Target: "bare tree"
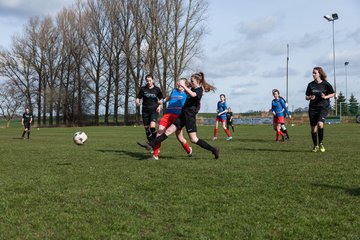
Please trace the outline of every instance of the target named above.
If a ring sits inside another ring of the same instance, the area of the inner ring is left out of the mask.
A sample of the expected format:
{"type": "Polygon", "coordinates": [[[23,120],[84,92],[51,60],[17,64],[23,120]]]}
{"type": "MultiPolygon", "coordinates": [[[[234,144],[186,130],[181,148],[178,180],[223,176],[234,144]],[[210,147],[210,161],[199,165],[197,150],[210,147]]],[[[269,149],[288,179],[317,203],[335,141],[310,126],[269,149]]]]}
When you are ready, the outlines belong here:
{"type": "Polygon", "coordinates": [[[7,122],[6,127],[9,127],[11,121],[14,117],[21,106],[23,101],[24,97],[18,90],[17,86],[12,82],[8,80],[0,85],[0,107],[1,115],[6,121],[7,122]]]}

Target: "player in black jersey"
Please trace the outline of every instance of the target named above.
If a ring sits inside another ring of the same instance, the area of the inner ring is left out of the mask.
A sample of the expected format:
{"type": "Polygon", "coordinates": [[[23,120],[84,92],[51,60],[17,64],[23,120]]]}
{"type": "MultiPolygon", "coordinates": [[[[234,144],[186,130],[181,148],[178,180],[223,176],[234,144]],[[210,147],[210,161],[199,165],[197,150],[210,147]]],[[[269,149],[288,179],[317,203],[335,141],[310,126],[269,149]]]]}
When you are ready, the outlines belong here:
{"type": "Polygon", "coordinates": [[[163,98],[163,95],[160,89],[156,86],[154,84],[153,76],[149,74],[145,77],[147,84],[141,88],[137,95],[136,102],[136,107],[140,107],[140,99],[142,99],[142,115],[143,123],[145,130],[146,136],[149,142],[156,137],[156,123],[159,115],[162,102],[163,98]]]}
{"type": "Polygon", "coordinates": [[[27,139],[31,138],[30,137],[30,127],[33,120],[33,116],[31,112],[30,114],[30,109],[28,108],[26,108],[24,114],[23,112],[22,121],[22,125],[24,128],[24,130],[22,134],[22,138],[25,139],[25,133],[27,133],[27,139]]]}
{"type": "Polygon", "coordinates": [[[323,69],[320,67],[315,67],[312,73],[314,81],[310,82],[307,87],[306,92],[306,100],[309,100],[309,117],[311,128],[311,133],[314,146],[312,151],[315,152],[322,151],[320,152],[325,152],[325,148],[323,144],[324,131],[324,127],[325,117],[327,116],[330,103],[329,99],[335,96],[333,88],[330,83],[326,80],[327,76],[323,69]]]}
{"type": "Polygon", "coordinates": [[[191,142],[196,144],[205,149],[212,152],[216,160],[219,158],[219,149],[212,146],[202,139],[197,138],[196,114],[199,112],[200,108],[201,99],[204,91],[207,92],[216,90],[214,89],[216,88],[209,84],[205,80],[204,75],[201,71],[200,73],[196,73],[191,76],[191,88],[188,88],[185,83],[179,85],[184,88],[188,95],[184,106],[180,115],[170,127],[164,133],[157,137],[152,141],[148,143],[139,143],[137,144],[145,148],[150,151],[152,150],[153,146],[160,143],[168,138],[168,136],[176,131],[181,129],[185,126],[191,142]]]}
{"type": "Polygon", "coordinates": [[[234,132],[233,119],[233,113],[231,109],[231,107],[230,107],[226,110],[228,110],[226,113],[226,126],[228,130],[229,128],[230,125],[231,127],[233,132],[234,132]]]}

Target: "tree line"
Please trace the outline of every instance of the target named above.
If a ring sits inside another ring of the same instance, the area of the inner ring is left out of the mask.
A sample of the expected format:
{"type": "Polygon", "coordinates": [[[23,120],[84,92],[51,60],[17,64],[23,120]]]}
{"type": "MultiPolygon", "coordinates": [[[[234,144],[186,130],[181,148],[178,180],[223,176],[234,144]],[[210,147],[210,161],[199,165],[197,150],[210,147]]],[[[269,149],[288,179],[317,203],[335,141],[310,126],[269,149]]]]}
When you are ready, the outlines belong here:
{"type": "Polygon", "coordinates": [[[103,112],[105,124],[113,123],[118,124],[122,113],[126,124],[133,120],[132,115],[139,122],[140,110],[135,107],[134,100],[139,89],[144,83],[144,76],[148,73],[152,74],[165,96],[175,84],[175,80],[191,69],[191,61],[201,55],[200,42],[205,33],[204,20],[207,8],[207,0],[90,0],[86,2],[78,1],[71,6],[63,8],[55,17],[45,16],[36,16],[29,18],[22,32],[13,37],[9,49],[0,48],[0,76],[5,80],[0,87],[0,111],[10,119],[20,107],[28,106],[36,117],[37,126],[69,124],[85,124],[88,120],[88,116],[93,116],[92,124],[99,125],[101,112],[103,112]]]}

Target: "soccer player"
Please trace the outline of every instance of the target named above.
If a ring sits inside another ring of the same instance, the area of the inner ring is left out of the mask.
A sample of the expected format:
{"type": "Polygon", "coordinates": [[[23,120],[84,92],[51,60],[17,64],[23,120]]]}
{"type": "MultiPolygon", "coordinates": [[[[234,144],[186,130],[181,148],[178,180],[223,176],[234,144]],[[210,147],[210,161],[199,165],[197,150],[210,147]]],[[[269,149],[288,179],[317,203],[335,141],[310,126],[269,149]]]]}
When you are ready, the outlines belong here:
{"type": "Polygon", "coordinates": [[[215,90],[215,87],[207,83],[204,76],[204,73],[200,72],[201,73],[196,73],[191,76],[191,88],[187,88],[186,84],[180,83],[180,84],[188,94],[185,104],[180,115],[170,127],[164,133],[157,137],[152,141],[148,143],[139,143],[137,144],[145,148],[150,151],[155,145],[160,143],[168,138],[168,136],[176,131],[181,129],[185,126],[189,136],[191,142],[196,144],[201,147],[209,151],[214,155],[215,159],[219,159],[219,149],[212,146],[202,139],[197,137],[196,114],[199,112],[201,100],[204,91],[207,92],[215,90]]]}
{"type": "Polygon", "coordinates": [[[145,78],[147,84],[141,88],[137,95],[135,102],[136,102],[136,107],[140,107],[140,99],[142,99],[142,115],[143,123],[146,135],[149,142],[156,137],[156,123],[159,115],[163,97],[163,95],[159,87],[155,86],[154,83],[153,76],[149,73],[145,78]]]}
{"type": "MultiPolygon", "coordinates": [[[[283,140],[288,140],[290,139],[289,136],[285,123],[285,120],[284,123],[281,123],[281,130],[284,134],[284,136],[282,136],[283,140]]],[[[278,97],[284,101],[287,108],[288,108],[288,104],[286,100],[282,97],[280,96],[278,97]]],[[[284,118],[286,117],[286,113],[284,111],[284,118]]]]}
{"type": "Polygon", "coordinates": [[[232,139],[232,137],[227,127],[226,126],[226,118],[227,108],[226,98],[225,94],[221,94],[220,97],[220,101],[218,101],[217,106],[216,113],[217,111],[216,124],[215,122],[214,135],[213,140],[216,140],[218,136],[218,127],[220,121],[222,123],[222,127],[227,135],[226,141],[227,139],[228,141],[232,139]]]}
{"type": "Polygon", "coordinates": [[[284,116],[284,112],[288,113],[289,118],[291,118],[291,114],[289,112],[283,99],[280,98],[280,94],[278,90],[273,88],[272,93],[274,97],[272,101],[272,113],[274,117],[273,118],[273,125],[274,129],[276,132],[276,142],[280,141],[280,136],[282,136],[284,141],[285,139],[285,135],[281,130],[281,124],[285,122],[284,116]]]}
{"type": "Polygon", "coordinates": [[[233,119],[233,113],[231,109],[231,107],[229,107],[227,112],[226,115],[226,127],[228,130],[230,125],[231,127],[233,132],[234,132],[233,119]]]}
{"type": "Polygon", "coordinates": [[[309,117],[311,129],[312,140],[314,146],[312,150],[314,152],[319,152],[317,151],[325,152],[325,148],[323,143],[324,133],[324,127],[325,117],[327,116],[330,103],[329,99],[335,96],[333,88],[327,80],[327,76],[324,70],[320,67],[314,67],[312,72],[313,80],[308,85],[306,91],[306,100],[310,101],[309,104],[309,117]]]}
{"type": "MultiPolygon", "coordinates": [[[[187,95],[184,89],[181,85],[185,85],[187,81],[184,77],[177,82],[177,88],[174,88],[169,96],[165,99],[168,105],[162,117],[159,122],[159,126],[157,132],[157,137],[164,133],[167,128],[171,125],[180,114],[186,100],[187,95]]],[[[192,155],[192,149],[189,145],[185,138],[184,138],[182,129],[176,131],[176,136],[178,140],[187,153],[190,158],[192,155]]],[[[158,160],[159,158],[158,156],[161,144],[161,142],[153,147],[153,156],[148,160],[158,160]]]]}
{"type": "Polygon", "coordinates": [[[29,108],[26,108],[24,114],[23,112],[22,121],[22,125],[24,128],[22,135],[22,138],[25,139],[25,133],[27,133],[27,139],[30,139],[30,127],[33,120],[33,116],[29,108]]]}

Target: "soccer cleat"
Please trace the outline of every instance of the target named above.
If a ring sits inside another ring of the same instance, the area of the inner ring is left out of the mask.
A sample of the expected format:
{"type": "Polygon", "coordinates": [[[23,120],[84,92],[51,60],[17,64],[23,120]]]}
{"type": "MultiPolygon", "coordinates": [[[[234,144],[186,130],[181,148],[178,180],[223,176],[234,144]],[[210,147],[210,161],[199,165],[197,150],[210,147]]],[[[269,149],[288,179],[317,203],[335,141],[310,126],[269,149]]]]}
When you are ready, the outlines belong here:
{"type": "Polygon", "coordinates": [[[213,137],[212,139],[213,141],[218,139],[216,138],[218,137],[213,137]]]}
{"type": "Polygon", "coordinates": [[[148,151],[152,151],[153,150],[151,146],[150,147],[149,143],[143,143],[137,142],[138,145],[148,150],[148,151]]]}
{"type": "Polygon", "coordinates": [[[192,147],[189,147],[190,151],[188,154],[188,157],[192,157],[192,147]]]}
{"type": "Polygon", "coordinates": [[[322,142],[321,144],[320,142],[319,147],[319,148],[321,152],[325,152],[325,148],[322,142]]]}
{"type": "Polygon", "coordinates": [[[151,156],[151,157],[146,160],[159,160],[159,157],[154,155],[151,156]]]}
{"type": "Polygon", "coordinates": [[[319,146],[314,146],[312,150],[312,152],[318,152],[319,150],[319,146]]]}
{"type": "Polygon", "coordinates": [[[225,139],[228,141],[232,140],[232,136],[230,136],[225,139]]]}
{"type": "Polygon", "coordinates": [[[217,147],[215,147],[213,154],[214,154],[214,158],[217,159],[219,158],[219,148],[217,147]]]}

